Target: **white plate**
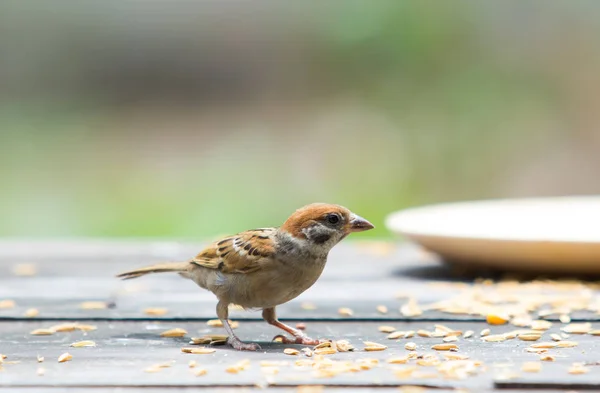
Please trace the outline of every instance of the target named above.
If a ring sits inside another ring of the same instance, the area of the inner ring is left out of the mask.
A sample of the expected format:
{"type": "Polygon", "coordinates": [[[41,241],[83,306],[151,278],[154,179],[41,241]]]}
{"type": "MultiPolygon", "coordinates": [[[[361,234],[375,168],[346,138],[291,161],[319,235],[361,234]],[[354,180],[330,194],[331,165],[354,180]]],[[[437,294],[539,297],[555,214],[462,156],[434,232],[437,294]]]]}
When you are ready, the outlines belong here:
{"type": "Polygon", "coordinates": [[[409,209],[391,214],[386,221],[386,226],[392,231],[407,237],[429,250],[439,254],[449,262],[458,262],[503,269],[533,271],[540,273],[552,272],[563,273],[600,273],[600,196],[587,196],[483,201],[454,203],[409,209]]]}

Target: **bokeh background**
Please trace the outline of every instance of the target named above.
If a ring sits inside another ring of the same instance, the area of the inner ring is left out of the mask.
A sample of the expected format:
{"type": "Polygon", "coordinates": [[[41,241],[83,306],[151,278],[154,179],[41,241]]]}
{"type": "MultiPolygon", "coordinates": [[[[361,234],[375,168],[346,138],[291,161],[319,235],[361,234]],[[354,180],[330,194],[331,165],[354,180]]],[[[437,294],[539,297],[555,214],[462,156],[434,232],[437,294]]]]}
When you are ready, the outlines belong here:
{"type": "Polygon", "coordinates": [[[93,236],[112,237],[160,237],[196,239],[279,223],[296,208],[311,201],[339,202],[373,221],[379,228],[362,236],[388,237],[383,222],[385,215],[400,208],[438,202],[483,198],[600,193],[600,2],[592,0],[474,1],[216,1],[151,0],[145,1],[4,1],[0,5],[0,236],[51,237],[93,236]]]}

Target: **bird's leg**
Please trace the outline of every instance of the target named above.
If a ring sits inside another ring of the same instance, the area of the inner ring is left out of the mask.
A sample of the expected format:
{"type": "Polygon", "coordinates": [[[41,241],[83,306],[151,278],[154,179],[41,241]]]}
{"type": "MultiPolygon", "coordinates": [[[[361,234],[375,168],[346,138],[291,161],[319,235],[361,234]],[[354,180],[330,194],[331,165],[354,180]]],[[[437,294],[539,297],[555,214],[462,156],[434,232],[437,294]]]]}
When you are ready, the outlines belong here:
{"type": "Polygon", "coordinates": [[[227,332],[228,336],[227,343],[237,350],[255,351],[261,348],[257,343],[245,343],[240,340],[235,334],[228,320],[228,304],[223,302],[219,301],[217,305],[217,315],[223,324],[227,332]]]}
{"type": "Polygon", "coordinates": [[[295,339],[291,339],[283,335],[279,335],[274,338],[274,340],[278,338],[282,340],[283,343],[294,344],[312,345],[316,345],[320,343],[320,341],[311,338],[307,336],[302,332],[287,325],[279,321],[276,316],[275,307],[263,309],[262,315],[266,322],[283,330],[292,335],[295,339]]]}

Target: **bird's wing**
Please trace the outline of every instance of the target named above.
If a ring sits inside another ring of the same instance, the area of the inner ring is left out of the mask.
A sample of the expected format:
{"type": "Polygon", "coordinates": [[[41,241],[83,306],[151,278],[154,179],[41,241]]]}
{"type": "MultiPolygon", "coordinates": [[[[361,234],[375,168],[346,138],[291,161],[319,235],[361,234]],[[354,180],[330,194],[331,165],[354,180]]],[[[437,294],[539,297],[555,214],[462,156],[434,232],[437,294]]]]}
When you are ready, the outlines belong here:
{"type": "Polygon", "coordinates": [[[208,268],[216,269],[225,273],[251,273],[257,271],[266,263],[272,260],[275,251],[274,240],[275,228],[265,228],[246,231],[230,237],[225,238],[207,247],[192,260],[192,263],[208,268]]]}

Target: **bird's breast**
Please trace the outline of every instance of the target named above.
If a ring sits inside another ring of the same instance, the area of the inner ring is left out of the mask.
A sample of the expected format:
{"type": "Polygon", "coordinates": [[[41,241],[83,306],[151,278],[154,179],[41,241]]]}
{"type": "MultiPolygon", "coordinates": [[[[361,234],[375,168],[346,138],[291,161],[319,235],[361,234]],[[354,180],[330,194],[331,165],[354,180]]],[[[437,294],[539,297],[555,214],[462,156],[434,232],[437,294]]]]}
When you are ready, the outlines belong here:
{"type": "Polygon", "coordinates": [[[306,262],[274,261],[273,266],[255,272],[235,279],[236,284],[230,287],[229,292],[230,302],[250,308],[260,308],[273,307],[287,302],[295,298],[313,285],[320,276],[326,263],[326,258],[306,262]]]}

